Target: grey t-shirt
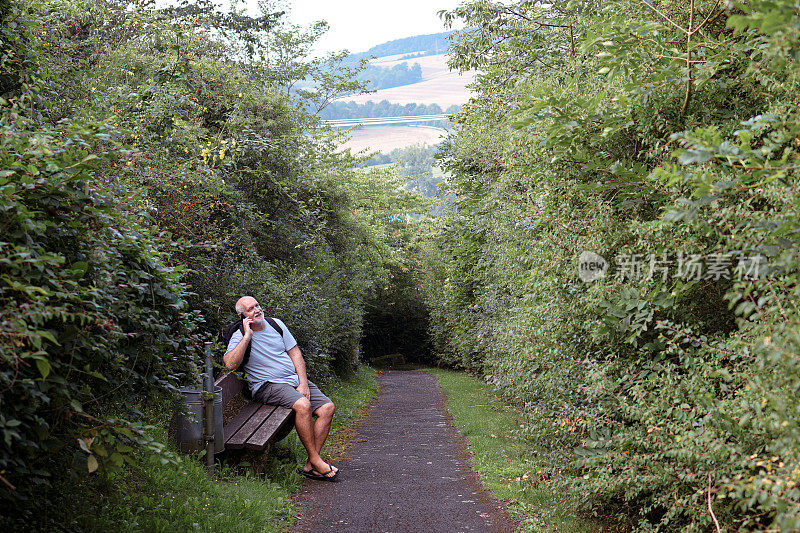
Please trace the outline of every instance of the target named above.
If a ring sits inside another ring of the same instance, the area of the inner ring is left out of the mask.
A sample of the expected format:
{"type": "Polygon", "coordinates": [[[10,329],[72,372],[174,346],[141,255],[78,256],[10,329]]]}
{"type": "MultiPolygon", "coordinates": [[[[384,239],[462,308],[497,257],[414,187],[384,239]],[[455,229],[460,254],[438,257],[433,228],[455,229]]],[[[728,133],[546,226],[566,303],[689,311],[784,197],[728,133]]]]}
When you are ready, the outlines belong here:
{"type": "MultiPolygon", "coordinates": [[[[287,352],[291,348],[295,347],[297,343],[285,324],[280,319],[274,319],[280,326],[283,331],[283,337],[265,320],[265,329],[261,331],[254,331],[251,340],[251,355],[244,369],[251,390],[253,394],[266,382],[285,383],[295,387],[299,387],[299,379],[292,361],[287,352]]],[[[243,337],[241,331],[237,330],[230,339],[226,353],[234,349],[243,337]]]]}

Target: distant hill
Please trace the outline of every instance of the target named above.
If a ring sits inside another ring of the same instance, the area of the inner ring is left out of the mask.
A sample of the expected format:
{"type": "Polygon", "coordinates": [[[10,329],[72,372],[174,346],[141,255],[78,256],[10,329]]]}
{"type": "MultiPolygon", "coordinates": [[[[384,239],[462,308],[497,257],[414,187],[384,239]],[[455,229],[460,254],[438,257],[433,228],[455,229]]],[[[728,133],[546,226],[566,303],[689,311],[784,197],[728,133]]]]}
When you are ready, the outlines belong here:
{"type": "Polygon", "coordinates": [[[368,51],[348,55],[345,62],[354,63],[362,59],[373,57],[393,60],[390,65],[379,64],[374,61],[369,64],[366,69],[358,74],[357,79],[361,81],[368,81],[368,89],[373,90],[379,90],[409,85],[422,81],[423,77],[421,68],[418,63],[407,60],[444,54],[449,46],[447,38],[453,31],[432,34],[412,36],[383,43],[372,47],[368,51]]]}
{"type": "Polygon", "coordinates": [[[387,68],[370,63],[366,69],[358,74],[357,79],[370,82],[368,87],[372,90],[377,90],[401,86],[416,83],[422,80],[422,70],[419,63],[414,63],[410,68],[408,62],[401,62],[387,68]]]}
{"type": "Polygon", "coordinates": [[[432,55],[445,53],[449,45],[447,38],[454,31],[448,31],[439,33],[413,36],[390,41],[372,47],[365,52],[351,54],[348,59],[354,62],[364,58],[368,58],[372,56],[380,57],[402,55],[406,54],[418,57],[425,55],[432,55]]]}
{"type": "Polygon", "coordinates": [[[352,101],[358,104],[366,104],[369,100],[377,104],[385,99],[391,104],[398,104],[403,106],[411,104],[437,104],[443,110],[449,108],[454,105],[459,106],[467,102],[470,97],[470,90],[467,86],[473,82],[476,73],[471,71],[461,73],[449,70],[447,63],[448,56],[444,54],[422,56],[411,60],[391,59],[398,56],[384,56],[384,60],[371,62],[371,66],[384,68],[387,72],[400,64],[407,63],[419,64],[423,78],[416,82],[383,88],[374,93],[341,96],[337,101],[352,101]]]}
{"type": "MultiPolygon", "coordinates": [[[[454,32],[442,32],[399,39],[377,45],[364,52],[352,54],[347,59],[353,62],[375,57],[358,78],[371,81],[371,85],[377,92],[365,94],[342,96],[321,111],[320,116],[325,119],[350,119],[428,115],[453,114],[471,97],[469,86],[477,73],[473,71],[463,72],[451,71],[447,63],[449,42],[446,38],[454,32]]],[[[431,146],[440,143],[450,125],[446,118],[440,122],[411,125],[371,125],[348,132],[349,140],[341,146],[357,152],[365,151],[377,151],[385,154],[417,144],[431,146]]],[[[391,160],[390,156],[384,156],[380,161],[391,160]]],[[[423,187],[418,181],[416,187],[423,187]]]]}

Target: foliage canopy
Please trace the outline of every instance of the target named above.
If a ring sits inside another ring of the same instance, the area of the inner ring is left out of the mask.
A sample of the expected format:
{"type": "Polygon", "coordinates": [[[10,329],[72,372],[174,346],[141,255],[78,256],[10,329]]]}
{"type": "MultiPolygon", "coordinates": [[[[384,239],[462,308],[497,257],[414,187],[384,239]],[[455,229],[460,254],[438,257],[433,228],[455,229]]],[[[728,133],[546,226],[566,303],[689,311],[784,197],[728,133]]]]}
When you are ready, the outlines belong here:
{"type": "Polygon", "coordinates": [[[453,67],[482,69],[475,99],[457,115],[458,133],[440,156],[449,173],[445,187],[454,207],[445,213],[426,252],[427,296],[436,346],[442,362],[482,372],[506,398],[524,405],[529,417],[522,431],[551,451],[554,462],[566,464],[573,494],[591,494],[585,506],[641,530],[790,529],[800,528],[800,448],[797,355],[800,212],[797,95],[800,14],[794,2],[641,1],[472,2],[444,15],[447,21],[462,20],[467,30],[455,33],[453,67]],[[584,250],[601,255],[610,264],[605,276],[587,284],[578,275],[578,258],[584,250]],[[676,269],[693,257],[701,275],[676,269]],[[639,259],[641,270],[632,270],[630,257],[639,259]],[[752,258],[764,260],[756,273],[752,258]]]}
{"type": "Polygon", "coordinates": [[[0,94],[2,141],[0,145],[0,316],[0,429],[5,446],[0,449],[0,505],[4,519],[52,529],[44,512],[50,480],[81,479],[94,470],[111,473],[135,467],[143,454],[154,452],[165,462],[172,458],[164,444],[157,441],[142,412],[147,405],[169,405],[170,392],[198,379],[195,363],[200,345],[234,317],[233,304],[242,294],[254,294],[271,314],[284,317],[301,345],[315,380],[350,372],[357,360],[365,299],[376,292],[399,260],[392,250],[402,245],[388,215],[416,210],[416,200],[404,191],[395,173],[355,171],[360,161],[336,150],[338,137],[305,108],[360,85],[332,67],[294,56],[294,66],[321,77],[317,89],[290,97],[273,69],[275,59],[262,48],[285,28],[267,7],[261,17],[219,11],[203,1],[159,9],[148,2],[5,0],[0,5],[0,94]]]}

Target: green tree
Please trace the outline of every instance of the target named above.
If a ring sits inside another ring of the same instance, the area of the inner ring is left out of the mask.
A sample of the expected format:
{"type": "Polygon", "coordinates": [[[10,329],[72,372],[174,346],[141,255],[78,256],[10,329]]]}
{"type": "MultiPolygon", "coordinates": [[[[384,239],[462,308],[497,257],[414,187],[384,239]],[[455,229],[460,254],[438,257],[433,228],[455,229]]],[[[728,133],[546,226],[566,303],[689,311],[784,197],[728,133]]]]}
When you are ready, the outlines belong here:
{"type": "Polygon", "coordinates": [[[795,415],[797,309],[794,305],[798,275],[796,232],[797,210],[796,94],[790,91],[798,76],[792,58],[797,46],[798,11],[791,2],[735,4],[699,0],[692,2],[563,2],[470,3],[446,15],[446,20],[463,19],[467,29],[454,35],[454,66],[480,69],[477,97],[453,117],[459,134],[445,145],[443,162],[450,173],[442,188],[453,199],[423,254],[434,342],[443,362],[485,372],[505,397],[525,406],[528,418],[522,433],[550,451],[554,465],[569,460],[571,475],[563,482],[582,503],[640,530],[791,529],[798,527],[795,469],[798,456],[795,415]],[[576,262],[583,251],[595,251],[611,262],[606,277],[587,284],[577,276],[576,262]],[[696,255],[706,274],[696,278],[676,273],[678,261],[696,255]],[[742,270],[756,257],[768,264],[759,276],[744,276],[742,270]],[[633,253],[645,260],[641,277],[624,267],[633,253]],[[646,273],[660,262],[673,265],[667,276],[646,273]],[[727,265],[727,275],[708,274],[727,265]]]}
{"type": "MultiPolygon", "coordinates": [[[[313,45],[330,29],[326,21],[318,21],[305,28],[282,20],[280,24],[265,36],[259,47],[259,60],[256,70],[265,83],[285,91],[286,95],[298,98],[301,104],[313,114],[318,114],[336,98],[346,94],[359,94],[367,91],[368,82],[360,78],[359,74],[368,66],[368,58],[352,63],[348,61],[349,51],[330,52],[318,57],[313,55],[313,45]]],[[[275,9],[271,2],[263,1],[258,4],[263,13],[268,13],[275,9]]]]}
{"type": "MultiPolygon", "coordinates": [[[[198,346],[234,318],[233,303],[242,294],[256,294],[271,314],[284,317],[303,347],[315,380],[350,371],[357,359],[365,300],[386,282],[393,256],[404,244],[394,234],[387,215],[415,209],[415,200],[399,187],[397,174],[356,171],[359,161],[337,151],[338,139],[303,108],[305,96],[274,86],[263,46],[277,28],[277,14],[252,17],[195,3],[163,8],[90,0],[75,3],[13,2],[2,12],[0,190],[3,199],[0,220],[0,354],[0,428],[6,445],[0,452],[0,505],[3,525],[46,530],[70,525],[59,521],[78,500],[69,499],[70,491],[97,488],[87,475],[109,474],[104,491],[115,491],[114,476],[132,476],[143,457],[152,452],[169,462],[166,443],[158,442],[147,407],[169,412],[176,387],[195,382],[198,346]]],[[[341,72],[334,72],[331,84],[344,82],[341,72]]]]}

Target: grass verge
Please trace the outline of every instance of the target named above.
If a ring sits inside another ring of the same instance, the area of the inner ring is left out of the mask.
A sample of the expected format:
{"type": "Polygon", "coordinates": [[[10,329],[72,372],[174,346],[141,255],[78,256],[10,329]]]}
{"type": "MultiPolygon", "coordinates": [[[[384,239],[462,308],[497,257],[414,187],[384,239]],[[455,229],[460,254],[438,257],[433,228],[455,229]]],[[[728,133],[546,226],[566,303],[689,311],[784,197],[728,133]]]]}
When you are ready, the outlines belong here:
{"type": "Polygon", "coordinates": [[[519,416],[514,408],[496,399],[492,393],[491,386],[465,373],[436,369],[425,369],[437,378],[447,398],[447,408],[453,416],[455,424],[468,440],[474,454],[472,459],[473,467],[479,474],[486,488],[492,491],[495,497],[506,502],[510,512],[520,518],[523,532],[593,532],[602,529],[601,524],[576,517],[573,504],[564,493],[550,488],[554,475],[558,475],[558,469],[538,455],[538,450],[519,435],[519,416]]]}
{"type": "MultiPolygon", "coordinates": [[[[136,531],[159,532],[189,531],[218,532],[284,532],[293,525],[297,510],[291,495],[304,479],[296,471],[299,463],[305,459],[304,450],[294,431],[280,444],[284,449],[281,459],[273,452],[265,462],[264,472],[257,474],[247,466],[218,465],[214,479],[207,476],[202,458],[176,455],[174,464],[155,457],[143,457],[139,465],[119,475],[86,475],[80,472],[54,486],[50,497],[42,505],[34,529],[70,531],[136,531]]],[[[347,431],[377,393],[378,387],[374,370],[361,366],[350,380],[334,382],[323,389],[337,406],[330,442],[322,452],[327,456],[333,454],[345,444],[347,431]]],[[[154,420],[163,414],[154,413],[154,420]]]]}

